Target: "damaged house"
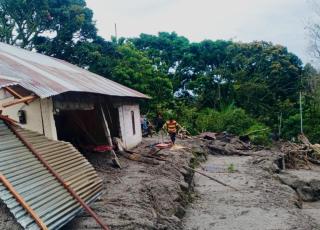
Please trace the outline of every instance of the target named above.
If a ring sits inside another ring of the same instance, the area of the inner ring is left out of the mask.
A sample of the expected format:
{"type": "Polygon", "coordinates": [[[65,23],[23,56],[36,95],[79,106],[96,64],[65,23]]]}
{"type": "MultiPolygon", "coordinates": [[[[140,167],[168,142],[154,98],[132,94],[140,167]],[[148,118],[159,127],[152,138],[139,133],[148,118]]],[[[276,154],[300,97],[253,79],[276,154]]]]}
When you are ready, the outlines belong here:
{"type": "Polygon", "coordinates": [[[70,142],[79,149],[92,147],[106,144],[106,134],[104,122],[106,122],[111,136],[120,138],[128,149],[133,147],[140,143],[142,138],[140,124],[139,100],[149,98],[143,94],[112,81],[63,61],[8,45],[0,43],[0,109],[3,115],[7,115],[20,123],[21,127],[40,133],[51,139],[70,142]]]}
{"type": "Polygon", "coordinates": [[[0,214],[0,229],[21,229],[12,224],[17,224],[24,229],[59,229],[81,212],[85,210],[92,216],[103,229],[109,229],[102,220],[88,206],[102,194],[102,181],[98,176],[94,168],[80,152],[85,151],[106,152],[112,146],[111,139],[116,137],[121,139],[124,145],[129,149],[139,144],[142,138],[140,124],[139,100],[149,98],[143,94],[63,61],[8,45],[0,43],[0,214]],[[9,222],[9,211],[16,222],[9,222]]]}

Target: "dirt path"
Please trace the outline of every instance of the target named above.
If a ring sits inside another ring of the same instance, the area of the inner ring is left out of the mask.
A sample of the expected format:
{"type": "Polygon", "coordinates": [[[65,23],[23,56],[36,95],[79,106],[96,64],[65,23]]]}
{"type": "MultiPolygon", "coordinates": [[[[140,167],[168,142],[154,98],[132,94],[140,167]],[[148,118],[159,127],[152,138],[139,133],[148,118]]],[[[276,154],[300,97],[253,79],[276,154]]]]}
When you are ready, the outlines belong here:
{"type": "Polygon", "coordinates": [[[184,229],[189,230],[207,230],[211,229],[220,230],[272,230],[284,230],[299,229],[303,230],[316,229],[320,228],[311,217],[301,210],[296,207],[295,203],[297,199],[295,191],[289,187],[280,183],[264,170],[254,165],[251,165],[252,157],[226,156],[209,156],[209,159],[203,165],[209,175],[213,176],[241,190],[241,192],[234,191],[204,177],[199,175],[195,175],[195,180],[198,197],[188,209],[184,218],[184,229]],[[229,174],[227,168],[233,163],[236,172],[229,174]]]}

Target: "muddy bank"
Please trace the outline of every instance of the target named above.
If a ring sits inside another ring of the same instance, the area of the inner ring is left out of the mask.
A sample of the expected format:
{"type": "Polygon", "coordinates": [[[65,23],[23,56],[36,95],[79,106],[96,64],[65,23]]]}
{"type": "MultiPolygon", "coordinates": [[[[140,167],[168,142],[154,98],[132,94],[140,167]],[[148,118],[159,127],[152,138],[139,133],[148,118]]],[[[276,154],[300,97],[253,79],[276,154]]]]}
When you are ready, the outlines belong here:
{"type": "MultiPolygon", "coordinates": [[[[110,162],[101,156],[93,156],[90,160],[96,168],[104,182],[104,193],[100,200],[94,203],[92,207],[105,221],[112,229],[182,229],[182,223],[181,219],[184,215],[187,204],[190,198],[188,194],[193,188],[193,172],[186,170],[183,166],[192,164],[194,160],[194,154],[198,153],[199,156],[206,150],[200,147],[202,145],[200,140],[190,141],[178,141],[178,144],[185,148],[167,149],[162,150],[161,154],[166,157],[169,161],[174,163],[175,168],[168,162],[162,162],[158,165],[153,165],[120,158],[123,169],[115,169],[110,166],[110,162]]],[[[92,218],[87,216],[85,213],[68,224],[64,229],[97,229],[99,228],[92,218]]],[[[145,140],[138,148],[134,149],[135,152],[146,153],[151,150],[148,146],[156,142],[156,138],[150,138],[145,140]]]]}
{"type": "Polygon", "coordinates": [[[199,229],[223,229],[227,230],[234,229],[241,229],[245,230],[250,229],[254,230],[275,229],[299,229],[303,230],[312,229],[319,229],[319,226],[313,218],[297,207],[296,203],[298,199],[296,192],[290,187],[281,183],[268,172],[259,165],[252,164],[254,157],[250,156],[209,156],[208,160],[203,166],[207,173],[239,189],[240,193],[215,183],[201,176],[195,175],[196,190],[198,194],[198,197],[188,210],[184,219],[184,229],[192,230],[199,229]],[[233,173],[227,172],[232,163],[234,169],[233,173]]]}

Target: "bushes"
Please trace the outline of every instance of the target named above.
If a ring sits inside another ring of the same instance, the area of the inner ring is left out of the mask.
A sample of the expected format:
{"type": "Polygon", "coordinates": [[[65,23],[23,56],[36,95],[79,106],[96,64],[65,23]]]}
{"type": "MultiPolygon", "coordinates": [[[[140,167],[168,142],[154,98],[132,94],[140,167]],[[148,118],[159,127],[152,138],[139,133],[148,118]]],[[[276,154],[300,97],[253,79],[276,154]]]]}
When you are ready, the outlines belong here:
{"type": "Polygon", "coordinates": [[[250,139],[254,144],[265,145],[269,145],[271,141],[269,137],[270,133],[270,128],[262,124],[256,123],[257,124],[253,124],[247,131],[247,133],[250,139]]]}
{"type": "Polygon", "coordinates": [[[226,131],[238,135],[243,134],[250,126],[253,122],[253,119],[246,115],[245,111],[241,109],[232,107],[234,106],[230,106],[225,109],[221,111],[217,111],[210,109],[206,109],[199,112],[196,121],[196,126],[200,132],[209,131],[219,132],[226,131]]]}
{"type": "Polygon", "coordinates": [[[197,134],[208,131],[213,132],[221,132],[225,131],[237,135],[244,135],[249,133],[252,141],[257,144],[263,144],[265,145],[269,143],[269,134],[270,130],[264,125],[258,122],[247,114],[243,109],[237,108],[231,105],[219,111],[207,108],[202,110],[198,111],[194,108],[189,108],[186,106],[179,106],[179,111],[177,111],[177,118],[178,122],[182,124],[192,134],[197,134]],[[260,132],[253,132],[258,130],[260,132]]]}
{"type": "Polygon", "coordinates": [[[244,134],[245,131],[249,129],[252,124],[254,124],[254,120],[245,113],[245,111],[239,108],[234,108],[233,106],[229,106],[221,111],[218,111],[210,109],[206,109],[199,112],[196,120],[196,124],[200,132],[209,131],[219,132],[226,131],[238,135],[244,134]]]}

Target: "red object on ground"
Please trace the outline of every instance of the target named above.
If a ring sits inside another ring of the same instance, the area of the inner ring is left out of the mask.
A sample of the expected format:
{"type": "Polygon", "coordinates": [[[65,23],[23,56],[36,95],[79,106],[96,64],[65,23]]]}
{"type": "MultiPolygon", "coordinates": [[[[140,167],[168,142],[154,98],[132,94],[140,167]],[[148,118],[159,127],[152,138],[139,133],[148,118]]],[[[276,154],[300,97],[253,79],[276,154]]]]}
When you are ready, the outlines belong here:
{"type": "Polygon", "coordinates": [[[161,149],[168,148],[172,146],[172,144],[162,143],[158,143],[160,144],[155,145],[156,147],[161,149]]]}
{"type": "Polygon", "coordinates": [[[112,146],[104,145],[99,145],[101,146],[97,146],[93,148],[93,151],[98,152],[103,152],[110,151],[114,148],[112,146]]]}

